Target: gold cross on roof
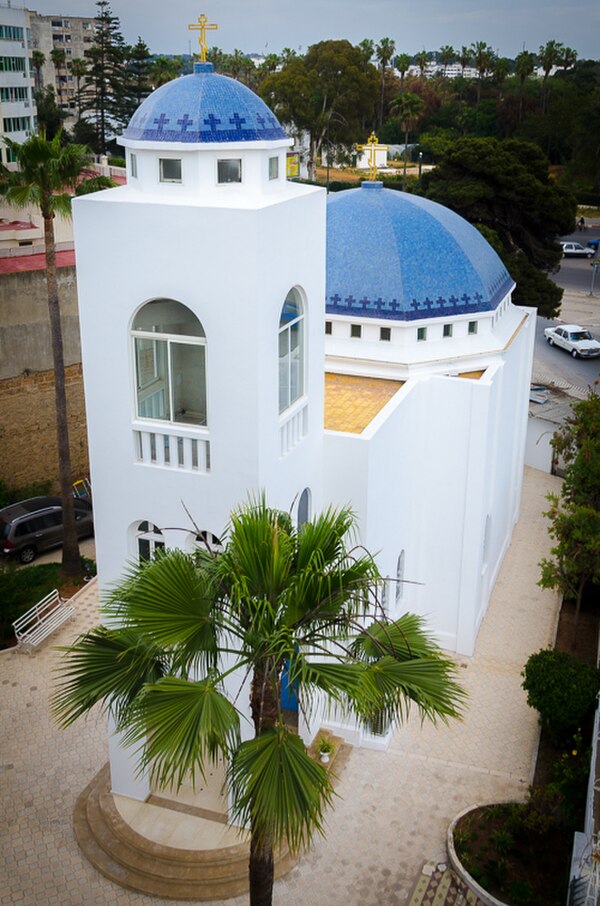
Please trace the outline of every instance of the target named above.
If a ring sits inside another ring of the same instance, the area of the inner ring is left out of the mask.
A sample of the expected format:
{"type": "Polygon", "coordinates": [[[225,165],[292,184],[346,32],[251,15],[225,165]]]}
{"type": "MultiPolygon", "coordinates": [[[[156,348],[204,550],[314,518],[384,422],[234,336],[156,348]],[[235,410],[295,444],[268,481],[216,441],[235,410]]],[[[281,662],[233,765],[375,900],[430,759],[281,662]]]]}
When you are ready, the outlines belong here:
{"type": "Polygon", "coordinates": [[[206,37],[206,30],[218,30],[218,24],[208,24],[208,18],[204,13],[199,16],[196,24],[188,24],[188,30],[199,30],[200,61],[205,63],[208,47],[206,37]]]}
{"type": "Polygon", "coordinates": [[[378,145],[378,139],[374,131],[372,132],[367,141],[367,145],[356,145],[356,150],[358,151],[369,150],[369,180],[374,182],[377,178],[376,153],[378,149],[383,150],[388,150],[388,145],[378,145]]]}

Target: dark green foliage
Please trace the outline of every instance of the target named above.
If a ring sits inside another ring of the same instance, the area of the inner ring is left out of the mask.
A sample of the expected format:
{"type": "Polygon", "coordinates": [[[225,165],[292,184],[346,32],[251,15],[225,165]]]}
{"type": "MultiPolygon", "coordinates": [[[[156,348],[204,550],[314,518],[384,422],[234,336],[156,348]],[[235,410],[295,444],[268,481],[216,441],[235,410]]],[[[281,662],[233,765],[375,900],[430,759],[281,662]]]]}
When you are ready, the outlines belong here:
{"type": "Polygon", "coordinates": [[[49,86],[33,92],[37,108],[38,128],[44,129],[48,139],[52,139],[60,130],[68,114],[62,108],[57,105],[53,86],[49,86]]]}
{"type": "Polygon", "coordinates": [[[532,144],[513,140],[498,141],[492,138],[464,138],[458,140],[443,156],[436,168],[422,177],[426,196],[449,207],[478,227],[483,226],[495,232],[502,249],[501,256],[515,280],[522,283],[512,301],[538,306],[539,313],[549,317],[556,316],[562,292],[542,273],[557,269],[561,259],[561,251],[556,241],[558,236],[571,230],[575,219],[576,205],[573,196],[550,179],[547,160],[538,147],[532,144]]]}
{"type": "Polygon", "coordinates": [[[85,53],[88,69],[84,82],[82,108],[92,112],[95,122],[96,139],[93,148],[100,153],[105,153],[108,135],[112,130],[112,119],[118,116],[124,93],[124,64],[126,57],[126,49],[120,30],[119,19],[113,14],[108,0],[97,0],[96,29],[94,35],[94,44],[85,53]]]}
{"type": "Polygon", "coordinates": [[[574,732],[594,710],[597,694],[600,689],[600,671],[582,662],[575,657],[566,653],[547,649],[530,655],[522,675],[524,677],[522,685],[527,693],[528,704],[539,712],[542,726],[558,744],[568,743],[574,732]]]}
{"type": "Polygon", "coordinates": [[[0,509],[9,505],[32,497],[50,495],[54,483],[50,480],[35,482],[21,486],[8,486],[4,480],[0,479],[0,509]]]}
{"type": "Polygon", "coordinates": [[[564,822],[570,826],[576,826],[585,807],[590,766],[590,749],[584,746],[581,734],[578,730],[574,735],[571,745],[554,763],[552,788],[558,791],[562,802],[561,813],[564,822]]]}
{"type": "Polygon", "coordinates": [[[60,582],[60,563],[52,563],[20,569],[13,564],[0,568],[0,645],[4,646],[13,638],[12,623],[23,613],[35,604],[56,587],[60,582]]]}

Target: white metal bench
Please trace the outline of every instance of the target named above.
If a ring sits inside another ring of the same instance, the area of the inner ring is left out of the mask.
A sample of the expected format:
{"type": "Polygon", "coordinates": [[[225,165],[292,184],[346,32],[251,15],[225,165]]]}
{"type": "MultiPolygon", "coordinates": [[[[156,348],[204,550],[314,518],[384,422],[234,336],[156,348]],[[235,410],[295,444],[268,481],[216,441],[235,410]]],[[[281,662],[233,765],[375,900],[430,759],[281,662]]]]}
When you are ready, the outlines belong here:
{"type": "Polygon", "coordinates": [[[14,622],[13,627],[19,648],[29,653],[68,619],[74,617],[75,609],[64,599],[59,596],[58,589],[54,590],[14,622]]]}

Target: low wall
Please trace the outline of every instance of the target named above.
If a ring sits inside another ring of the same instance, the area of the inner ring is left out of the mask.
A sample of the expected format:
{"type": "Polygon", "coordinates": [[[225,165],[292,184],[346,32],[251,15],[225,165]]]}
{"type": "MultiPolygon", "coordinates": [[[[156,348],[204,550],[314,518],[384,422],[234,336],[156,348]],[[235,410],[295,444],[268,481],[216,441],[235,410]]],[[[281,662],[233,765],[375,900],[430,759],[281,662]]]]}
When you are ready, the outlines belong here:
{"type": "MultiPolygon", "coordinates": [[[[58,467],[53,370],[26,373],[0,381],[0,477],[11,486],[49,479],[58,482],[58,467]]],[[[66,383],[72,468],[74,480],[89,474],[85,408],[81,364],[66,367],[66,383]]]]}

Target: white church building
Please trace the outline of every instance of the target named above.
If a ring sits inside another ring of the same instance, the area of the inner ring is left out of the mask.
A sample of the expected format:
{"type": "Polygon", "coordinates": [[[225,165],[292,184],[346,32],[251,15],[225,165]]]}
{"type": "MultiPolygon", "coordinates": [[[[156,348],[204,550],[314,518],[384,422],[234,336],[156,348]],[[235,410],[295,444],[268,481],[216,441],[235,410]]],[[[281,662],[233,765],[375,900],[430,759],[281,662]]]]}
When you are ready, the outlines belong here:
{"type": "MultiPolygon", "coordinates": [[[[514,282],[481,234],[453,212],[422,198],[386,189],[377,181],[327,197],[324,189],[286,181],[286,152],[292,143],[268,106],[241,83],[214,73],[210,63],[197,63],[193,74],[164,85],[142,103],[122,137],[127,159],[127,185],[76,199],[73,206],[82,343],[100,588],[120,578],[130,560],[149,555],[159,545],[193,550],[203,532],[219,539],[233,507],[263,489],[271,506],[290,509],[300,522],[328,505],[351,505],[357,516],[361,542],[374,554],[386,582],[386,605],[392,617],[407,610],[422,614],[444,649],[470,655],[519,511],[536,312],[510,303],[514,282]]],[[[144,798],[144,783],[114,740],[111,753],[113,790],[144,798]]],[[[376,744],[352,727],[337,725],[335,731],[353,743],[376,744]]],[[[308,740],[319,724],[303,726],[299,729],[308,740]]]]}

